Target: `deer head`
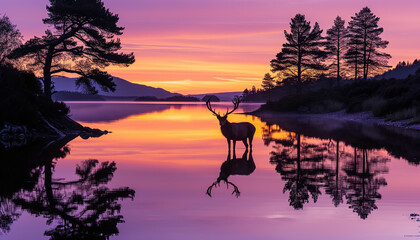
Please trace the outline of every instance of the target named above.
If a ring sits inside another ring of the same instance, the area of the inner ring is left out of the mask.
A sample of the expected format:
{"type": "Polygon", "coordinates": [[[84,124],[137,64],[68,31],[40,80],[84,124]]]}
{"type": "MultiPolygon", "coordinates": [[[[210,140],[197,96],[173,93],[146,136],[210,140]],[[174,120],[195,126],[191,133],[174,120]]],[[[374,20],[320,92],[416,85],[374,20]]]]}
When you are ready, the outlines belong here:
{"type": "Polygon", "coordinates": [[[206,101],[206,105],[209,110],[210,111],[216,116],[219,121],[220,126],[221,126],[225,125],[228,121],[227,120],[227,116],[236,110],[239,107],[240,99],[241,101],[240,97],[236,96],[232,101],[233,105],[234,103],[234,107],[230,112],[228,108],[227,107],[226,113],[223,115],[219,114],[221,113],[216,113],[214,109],[212,108],[211,103],[211,97],[206,101]]]}

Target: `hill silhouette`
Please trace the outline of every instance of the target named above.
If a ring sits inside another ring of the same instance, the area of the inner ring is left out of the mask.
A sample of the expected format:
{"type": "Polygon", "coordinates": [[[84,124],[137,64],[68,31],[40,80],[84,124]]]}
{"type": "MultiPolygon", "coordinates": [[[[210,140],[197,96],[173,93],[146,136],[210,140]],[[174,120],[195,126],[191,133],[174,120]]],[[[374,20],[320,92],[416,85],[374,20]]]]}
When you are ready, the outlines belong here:
{"type": "MultiPolygon", "coordinates": [[[[116,92],[106,92],[101,90],[100,86],[95,86],[99,91],[98,95],[114,97],[130,97],[149,96],[153,96],[159,98],[166,98],[179,95],[180,94],[170,92],[165,90],[161,88],[156,88],[139,84],[132,83],[126,80],[114,76],[114,81],[116,85],[116,92]]],[[[62,77],[55,77],[51,80],[54,82],[54,90],[62,92],[76,92],[83,93],[84,89],[76,87],[75,81],[76,82],[74,78],[62,77]]]]}
{"type": "Polygon", "coordinates": [[[381,75],[376,76],[375,79],[392,79],[390,78],[399,79],[404,79],[408,77],[409,75],[413,75],[417,72],[416,71],[420,69],[420,61],[416,59],[411,63],[403,61],[404,62],[399,62],[396,66],[396,67],[386,72],[381,75]]]}

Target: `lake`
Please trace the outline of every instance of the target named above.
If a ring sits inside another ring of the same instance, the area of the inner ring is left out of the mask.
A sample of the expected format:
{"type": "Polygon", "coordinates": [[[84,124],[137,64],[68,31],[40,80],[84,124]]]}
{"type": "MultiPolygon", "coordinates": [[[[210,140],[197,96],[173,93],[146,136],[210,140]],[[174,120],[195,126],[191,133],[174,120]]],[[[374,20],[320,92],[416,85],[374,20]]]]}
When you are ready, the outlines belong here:
{"type": "MultiPolygon", "coordinates": [[[[236,156],[229,156],[226,140],[221,133],[218,121],[202,103],[76,102],[69,102],[72,118],[87,126],[113,132],[98,138],[85,139],[69,137],[54,142],[46,141],[8,150],[1,150],[2,161],[0,197],[0,239],[60,239],[73,237],[77,239],[146,239],[150,240],[177,239],[358,239],[420,239],[420,205],[419,132],[346,122],[330,121],[320,118],[306,118],[270,116],[261,118],[242,114],[230,114],[230,122],[251,122],[256,128],[252,152],[246,151],[241,141],[236,144],[236,156]],[[223,174],[228,183],[213,184],[223,174]]],[[[249,112],[258,108],[259,104],[242,104],[236,112],[249,112]]],[[[232,103],[215,103],[214,107],[223,113],[232,103]]]]}

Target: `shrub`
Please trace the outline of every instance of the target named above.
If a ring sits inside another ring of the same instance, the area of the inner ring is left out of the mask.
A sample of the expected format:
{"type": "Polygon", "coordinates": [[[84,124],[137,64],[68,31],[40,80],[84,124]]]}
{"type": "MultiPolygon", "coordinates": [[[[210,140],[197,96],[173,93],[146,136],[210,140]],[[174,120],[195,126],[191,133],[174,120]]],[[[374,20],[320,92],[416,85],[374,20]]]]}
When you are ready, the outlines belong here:
{"type": "Polygon", "coordinates": [[[65,115],[69,113],[69,109],[63,102],[52,102],[41,97],[42,91],[40,82],[32,72],[20,71],[9,65],[0,65],[0,123],[8,122],[14,124],[23,125],[27,125],[32,127],[38,124],[40,120],[40,113],[47,117],[56,117],[65,115]]]}

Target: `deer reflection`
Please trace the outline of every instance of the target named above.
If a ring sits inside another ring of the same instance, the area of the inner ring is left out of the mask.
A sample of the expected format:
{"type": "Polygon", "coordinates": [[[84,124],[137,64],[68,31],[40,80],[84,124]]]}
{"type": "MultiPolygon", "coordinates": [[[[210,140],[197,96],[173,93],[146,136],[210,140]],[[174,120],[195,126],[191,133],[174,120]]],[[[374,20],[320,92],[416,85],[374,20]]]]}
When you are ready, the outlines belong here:
{"type": "Polygon", "coordinates": [[[234,184],[228,180],[229,176],[234,175],[249,175],[253,173],[256,168],[253,158],[252,151],[253,150],[249,151],[249,158],[248,155],[248,151],[246,149],[241,158],[236,158],[235,152],[232,159],[229,151],[226,161],[221,164],[219,176],[215,182],[207,188],[206,194],[211,197],[212,195],[211,190],[212,192],[213,187],[217,187],[220,186],[220,181],[224,181],[228,188],[230,184],[234,189],[232,193],[237,197],[241,195],[238,187],[234,184]]]}
{"type": "Polygon", "coordinates": [[[285,182],[283,192],[289,192],[289,202],[292,207],[296,209],[302,209],[305,203],[309,203],[310,195],[315,203],[324,188],[326,195],[330,195],[333,203],[336,207],[347,199],[346,203],[363,219],[367,218],[373,209],[377,209],[376,200],[381,199],[381,194],[378,192],[381,186],[387,185],[385,178],[381,175],[388,172],[386,165],[389,159],[378,154],[374,154],[374,150],[360,149],[343,144],[338,141],[326,140],[310,138],[304,136],[300,133],[288,133],[275,126],[266,126],[263,130],[263,140],[266,145],[273,143],[275,150],[271,152],[270,162],[276,165],[276,170],[285,182]],[[272,136],[281,132],[279,139],[272,136]]]}
{"type": "Polygon", "coordinates": [[[49,144],[48,150],[38,152],[31,155],[38,157],[34,159],[25,159],[39,164],[30,171],[24,171],[30,174],[36,173],[35,177],[27,178],[33,180],[31,188],[25,185],[15,188],[15,192],[7,191],[0,191],[0,225],[4,232],[8,231],[11,225],[22,213],[14,210],[26,211],[36,216],[44,216],[47,220],[47,224],[55,226],[43,233],[53,239],[107,239],[111,236],[118,234],[117,224],[123,222],[123,217],[120,213],[121,207],[119,200],[129,198],[134,199],[134,190],[124,187],[111,189],[106,186],[112,179],[117,168],[115,162],[102,162],[92,159],[84,161],[77,165],[75,172],[76,176],[74,180],[68,181],[53,177],[57,159],[65,157],[70,151],[65,142],[49,144]]]}

